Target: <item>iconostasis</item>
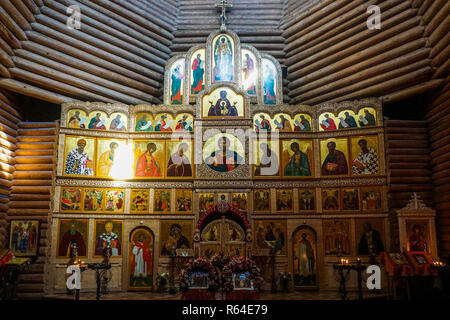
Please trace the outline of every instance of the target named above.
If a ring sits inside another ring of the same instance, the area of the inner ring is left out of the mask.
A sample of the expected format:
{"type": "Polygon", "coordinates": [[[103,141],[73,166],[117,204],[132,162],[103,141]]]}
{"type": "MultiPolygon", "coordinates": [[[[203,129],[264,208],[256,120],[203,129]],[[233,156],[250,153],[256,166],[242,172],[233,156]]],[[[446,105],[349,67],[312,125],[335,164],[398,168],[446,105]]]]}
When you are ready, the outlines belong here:
{"type": "MultiPolygon", "coordinates": [[[[235,33],[212,32],[205,46],[194,46],[186,55],[171,57],[166,67],[163,105],[132,105],[80,102],[66,103],[62,107],[58,138],[58,155],[52,207],[52,245],[49,256],[55,277],[52,289],[65,291],[64,265],[70,259],[70,246],[75,243],[80,257],[89,262],[102,261],[102,253],[105,247],[111,248],[113,282],[109,286],[114,290],[152,290],[157,273],[168,271],[172,248],[185,250],[192,255],[212,255],[220,248],[230,253],[255,257],[267,255],[268,249],[277,243],[277,270],[293,272],[295,288],[310,288],[327,287],[330,265],[341,255],[367,257],[389,245],[388,232],[384,138],[381,103],[376,99],[337,103],[326,103],[318,106],[286,105],[282,103],[281,65],[272,57],[259,53],[253,46],[241,44],[235,33]],[[210,220],[226,202],[237,219],[210,220]],[[138,248],[145,248],[147,268],[139,269],[133,262],[138,248]]],[[[86,288],[95,288],[95,282],[87,281],[86,288]]]]}
{"type": "MultiPolygon", "coordinates": [[[[146,226],[153,225],[150,231],[142,231],[151,241],[155,255],[164,260],[164,237],[171,233],[171,227],[182,230],[186,248],[194,248],[192,236],[196,219],[223,199],[251,220],[253,234],[252,245],[254,254],[268,248],[267,239],[284,239],[282,248],[278,253],[296,271],[299,246],[309,244],[318,264],[338,255],[364,255],[367,251],[361,242],[365,228],[372,228],[380,234],[380,243],[386,244],[386,224],[384,142],[378,101],[371,99],[350,104],[324,105],[316,109],[305,106],[291,106],[283,105],[269,108],[259,105],[247,105],[238,90],[228,86],[219,86],[204,95],[200,106],[182,106],[175,114],[170,106],[130,106],[123,110],[121,105],[77,103],[64,105],[59,137],[59,155],[53,208],[59,242],[55,244],[55,260],[68,259],[69,251],[62,238],[67,224],[77,225],[82,240],[78,255],[90,260],[99,259],[98,230],[105,227],[97,224],[108,222],[117,238],[117,258],[121,258],[124,244],[128,247],[131,224],[137,227],[145,216],[146,226]],[[201,154],[202,163],[209,171],[210,176],[226,175],[239,168],[239,161],[234,165],[215,165],[212,160],[219,145],[225,138],[229,140],[232,157],[243,161],[252,157],[247,180],[253,181],[252,187],[243,188],[217,187],[209,190],[194,187],[195,181],[207,179],[197,174],[194,153],[201,154]],[[195,143],[196,115],[199,111],[205,121],[222,121],[226,119],[250,119],[250,139],[242,141],[231,134],[219,133],[203,139],[202,144],[195,143]],[[322,129],[324,119],[339,119],[339,114],[347,115],[349,126],[335,125],[333,130],[322,129]],[[226,115],[212,115],[211,109],[215,111],[216,106],[225,107],[226,115]],[[228,105],[235,106],[236,112],[229,112],[228,105]],[[164,232],[163,224],[171,223],[164,232]],[[180,136],[174,141],[172,133],[180,136]],[[288,235],[293,237],[293,242],[288,241],[288,235]],[[130,225],[125,233],[124,225],[130,225]]],[[[320,275],[296,276],[298,286],[316,286],[320,275]]],[[[211,242],[202,246],[202,253],[212,251],[211,242]]]]}

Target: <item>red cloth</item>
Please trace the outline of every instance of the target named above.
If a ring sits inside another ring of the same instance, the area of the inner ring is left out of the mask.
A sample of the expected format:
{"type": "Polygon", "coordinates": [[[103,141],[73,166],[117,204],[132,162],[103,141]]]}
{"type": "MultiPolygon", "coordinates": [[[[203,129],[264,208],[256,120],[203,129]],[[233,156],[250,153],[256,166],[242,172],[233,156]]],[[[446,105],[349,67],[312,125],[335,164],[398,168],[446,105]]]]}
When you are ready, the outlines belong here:
{"type": "Polygon", "coordinates": [[[11,252],[9,252],[6,254],[2,257],[1,256],[0,263],[0,267],[4,265],[10,261],[14,256],[15,255],[11,252]]]}
{"type": "Polygon", "coordinates": [[[177,124],[175,129],[176,131],[181,130],[181,131],[184,130],[183,121],[181,120],[179,120],[177,124]]]}
{"type": "Polygon", "coordinates": [[[337,128],[335,123],[333,119],[329,118],[328,119],[329,126],[328,128],[322,124],[319,125],[326,131],[335,130],[337,129],[337,128]]]}
{"type": "Polygon", "coordinates": [[[193,87],[193,92],[198,92],[202,90],[203,83],[203,79],[200,79],[198,84],[194,89],[193,87]]]}
{"type": "Polygon", "coordinates": [[[190,289],[182,293],[181,300],[215,300],[215,294],[209,290],[207,289],[190,289]]]}
{"type": "Polygon", "coordinates": [[[166,128],[165,128],[167,123],[163,120],[161,118],[161,123],[159,127],[161,129],[158,129],[162,132],[172,132],[172,129],[170,127],[166,128]]]}
{"type": "Polygon", "coordinates": [[[226,300],[258,300],[260,299],[260,295],[258,291],[254,290],[234,290],[231,292],[226,294],[226,300]]]}
{"type": "Polygon", "coordinates": [[[196,58],[192,64],[192,70],[196,70],[200,63],[199,62],[197,58],[196,58]]]}
{"type": "Polygon", "coordinates": [[[174,101],[181,101],[181,88],[178,92],[171,100],[172,104],[174,101]]]}
{"type": "Polygon", "coordinates": [[[414,270],[412,266],[408,263],[408,260],[405,260],[406,264],[398,264],[393,262],[391,258],[387,252],[383,252],[379,255],[379,259],[381,263],[385,268],[386,272],[391,276],[397,275],[398,276],[410,276],[414,275],[414,270]]]}
{"type": "Polygon", "coordinates": [[[408,251],[404,253],[406,254],[405,255],[413,267],[416,275],[422,276],[437,275],[437,270],[433,268],[432,261],[428,254],[429,253],[427,253],[423,251],[408,251]],[[423,256],[426,261],[426,263],[420,263],[416,258],[416,256],[421,256],[422,258],[423,256]]]}

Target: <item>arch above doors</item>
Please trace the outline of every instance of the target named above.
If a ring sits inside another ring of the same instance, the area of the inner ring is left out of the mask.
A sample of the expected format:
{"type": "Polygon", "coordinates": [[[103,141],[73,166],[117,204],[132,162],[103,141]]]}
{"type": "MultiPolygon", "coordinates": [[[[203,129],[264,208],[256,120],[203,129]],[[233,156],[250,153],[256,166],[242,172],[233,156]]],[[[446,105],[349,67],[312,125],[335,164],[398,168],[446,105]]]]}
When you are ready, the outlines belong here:
{"type": "Polygon", "coordinates": [[[235,256],[247,256],[247,249],[250,245],[245,240],[245,231],[241,226],[241,225],[234,221],[226,218],[223,215],[222,217],[214,220],[205,225],[201,231],[200,241],[197,245],[200,256],[207,259],[211,259],[213,255],[222,253],[226,256],[232,257],[235,256]]]}
{"type": "Polygon", "coordinates": [[[203,257],[208,258],[217,253],[223,253],[229,256],[247,256],[251,246],[252,234],[250,224],[246,216],[237,209],[222,201],[217,204],[204,213],[200,218],[197,223],[194,235],[194,240],[197,254],[203,257]]]}
{"type": "Polygon", "coordinates": [[[245,234],[245,241],[250,242],[252,239],[252,232],[250,223],[246,216],[238,209],[231,206],[228,203],[224,202],[213,206],[202,215],[197,222],[194,234],[194,241],[197,242],[201,240],[200,234],[204,227],[213,221],[219,219],[223,217],[230,220],[235,222],[244,230],[245,234]]]}

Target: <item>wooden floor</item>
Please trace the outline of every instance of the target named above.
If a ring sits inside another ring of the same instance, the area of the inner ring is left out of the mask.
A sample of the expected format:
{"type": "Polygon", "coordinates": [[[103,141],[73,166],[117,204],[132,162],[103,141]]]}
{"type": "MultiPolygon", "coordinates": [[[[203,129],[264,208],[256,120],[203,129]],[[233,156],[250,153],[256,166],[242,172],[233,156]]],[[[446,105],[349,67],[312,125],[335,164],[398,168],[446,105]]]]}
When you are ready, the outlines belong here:
{"type": "MultiPolygon", "coordinates": [[[[333,291],[317,291],[313,292],[308,291],[304,292],[280,293],[273,294],[267,293],[261,294],[261,300],[340,300],[341,298],[337,292],[333,291]]],[[[100,299],[103,300],[180,300],[181,294],[156,293],[136,292],[128,292],[124,293],[111,293],[106,295],[102,295],[100,299]]],[[[363,297],[365,299],[385,299],[386,295],[383,293],[365,293],[363,297]]],[[[74,299],[74,296],[63,294],[57,294],[55,295],[49,295],[44,298],[49,299],[62,299],[66,300],[74,299]]],[[[95,300],[96,296],[95,293],[80,293],[80,300],[95,300]]],[[[349,292],[348,297],[351,300],[357,300],[358,298],[357,292],[349,292]]],[[[216,300],[221,300],[221,295],[216,293],[216,300]]]]}

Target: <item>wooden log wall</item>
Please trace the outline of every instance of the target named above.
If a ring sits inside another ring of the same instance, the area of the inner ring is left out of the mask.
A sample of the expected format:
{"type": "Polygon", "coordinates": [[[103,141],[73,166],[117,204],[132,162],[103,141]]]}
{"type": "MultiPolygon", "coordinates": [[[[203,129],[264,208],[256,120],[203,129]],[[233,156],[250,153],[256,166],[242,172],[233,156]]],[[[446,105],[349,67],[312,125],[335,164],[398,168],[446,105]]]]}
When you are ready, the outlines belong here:
{"type": "Polygon", "coordinates": [[[450,2],[443,0],[427,1],[429,0],[417,0],[413,2],[418,9],[422,25],[424,25],[424,36],[427,37],[427,45],[431,50],[429,56],[433,70],[432,81],[444,78],[445,80],[440,89],[429,94],[426,117],[431,150],[431,158],[433,189],[435,207],[437,211],[437,223],[436,223],[438,243],[438,248],[441,257],[448,257],[450,254],[450,146],[450,129],[446,123],[450,118],[449,114],[450,108],[450,78],[449,74],[450,66],[450,2]]]}
{"type": "Polygon", "coordinates": [[[296,23],[305,17],[305,16],[310,14],[311,10],[321,2],[324,0],[306,0],[302,1],[292,0],[286,0],[284,5],[283,26],[285,28],[289,27],[296,23]]]}
{"type": "Polygon", "coordinates": [[[426,119],[428,123],[428,131],[431,149],[431,159],[434,201],[437,212],[436,224],[438,243],[438,247],[441,257],[446,257],[450,255],[450,128],[447,123],[450,118],[450,77],[447,75],[446,84],[441,90],[430,96],[430,102],[427,109],[426,119]]]}
{"type": "Polygon", "coordinates": [[[13,183],[13,176],[15,169],[15,151],[17,147],[18,124],[21,120],[19,102],[15,96],[3,90],[0,90],[0,248],[7,247],[9,239],[9,226],[7,220],[7,214],[10,197],[11,187],[13,183]]]}
{"type": "MultiPolygon", "coordinates": [[[[284,39],[281,31],[279,27],[282,17],[284,0],[242,0],[240,1],[229,1],[234,4],[232,10],[227,14],[228,18],[227,26],[239,35],[242,43],[253,44],[258,50],[272,55],[283,64],[284,54],[283,50],[284,44],[284,39]]],[[[179,14],[178,18],[177,29],[174,33],[175,38],[171,47],[173,54],[187,52],[193,45],[205,44],[208,36],[213,30],[218,30],[220,26],[219,9],[214,7],[213,2],[209,0],[180,0],[179,14]]]]}
{"type": "Polygon", "coordinates": [[[405,248],[399,248],[399,240],[398,221],[396,211],[404,207],[411,198],[412,192],[417,192],[429,207],[433,207],[433,188],[431,176],[430,160],[431,160],[426,121],[396,120],[391,120],[385,119],[385,137],[386,159],[388,174],[388,204],[390,212],[391,226],[390,234],[392,247],[391,250],[401,250],[405,248]]]}
{"type": "Polygon", "coordinates": [[[51,190],[56,162],[56,122],[45,123],[41,122],[18,122],[17,148],[15,152],[15,163],[9,203],[7,213],[7,219],[32,219],[40,221],[40,229],[39,252],[37,257],[33,258],[32,263],[20,276],[18,291],[20,296],[24,298],[39,297],[43,295],[44,285],[44,266],[48,244],[47,231],[48,231],[51,196],[51,190]]]}
{"type": "Polygon", "coordinates": [[[113,0],[60,0],[18,1],[0,0],[0,87],[26,95],[58,104],[73,100],[113,102],[121,102],[131,104],[161,102],[164,67],[171,54],[170,46],[174,37],[172,33],[176,28],[178,0],[133,0],[129,1],[113,0]],[[81,9],[81,30],[67,28],[67,8],[75,4],[81,9]]]}
{"type": "MultiPolygon", "coordinates": [[[[55,103],[65,102],[73,99],[130,103],[160,103],[164,67],[169,57],[177,53],[185,52],[193,45],[204,43],[209,33],[220,26],[217,10],[210,0],[110,0],[42,0],[36,1],[0,0],[0,76],[0,87],[55,103]],[[81,10],[81,31],[67,28],[67,7],[77,5],[81,10]]],[[[380,95],[386,104],[436,89],[442,85],[448,65],[449,2],[445,0],[344,0],[340,1],[326,0],[243,0],[235,2],[227,24],[240,35],[243,43],[250,43],[263,52],[270,53],[288,68],[288,77],[285,81],[286,102],[313,105],[328,101],[339,101],[380,95]],[[381,8],[381,30],[369,30],[366,25],[367,7],[373,3],[381,8]]]]}
{"type": "MultiPolygon", "coordinates": [[[[426,1],[400,0],[344,0],[340,1],[324,0],[306,8],[295,17],[287,15],[282,25],[285,42],[286,64],[288,68],[289,91],[290,103],[300,103],[313,105],[325,102],[333,102],[375,96],[383,97],[384,104],[397,101],[435,89],[441,86],[445,78],[443,70],[448,67],[448,49],[439,37],[448,40],[449,20],[448,14],[449,2],[444,0],[426,1]],[[368,30],[366,22],[369,15],[365,12],[370,5],[378,5],[381,10],[381,30],[368,30]],[[435,66],[440,62],[444,62],[439,72],[435,72],[435,66]],[[433,50],[432,43],[436,43],[438,48],[433,50]]],[[[290,1],[289,11],[303,2],[290,1]]]]}

